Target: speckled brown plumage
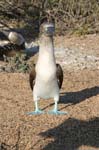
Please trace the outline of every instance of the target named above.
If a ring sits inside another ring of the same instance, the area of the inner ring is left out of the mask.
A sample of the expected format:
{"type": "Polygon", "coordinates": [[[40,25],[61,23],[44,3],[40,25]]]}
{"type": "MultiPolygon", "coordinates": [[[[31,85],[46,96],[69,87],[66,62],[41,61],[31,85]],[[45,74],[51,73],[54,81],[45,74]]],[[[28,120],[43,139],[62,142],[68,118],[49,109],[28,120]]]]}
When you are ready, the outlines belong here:
{"type": "Polygon", "coordinates": [[[3,46],[0,46],[0,56],[6,55],[7,56],[12,56],[13,57],[16,53],[20,52],[18,53],[22,53],[25,48],[24,43],[21,45],[17,45],[9,42],[9,43],[3,46]]]}
{"type": "MultiPolygon", "coordinates": [[[[61,66],[59,65],[61,64],[56,64],[57,69],[56,73],[58,82],[59,89],[61,89],[63,81],[63,71],[61,66]]],[[[33,86],[34,88],[36,74],[35,69],[35,63],[34,66],[33,66],[31,71],[29,75],[29,79],[31,90],[33,90],[33,86]]]]}

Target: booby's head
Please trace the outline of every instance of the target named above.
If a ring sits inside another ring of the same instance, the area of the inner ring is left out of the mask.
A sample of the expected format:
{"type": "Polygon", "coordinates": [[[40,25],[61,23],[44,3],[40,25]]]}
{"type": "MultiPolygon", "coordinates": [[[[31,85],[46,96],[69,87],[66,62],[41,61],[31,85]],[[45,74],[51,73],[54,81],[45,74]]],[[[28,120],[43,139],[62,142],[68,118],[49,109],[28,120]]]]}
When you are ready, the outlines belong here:
{"type": "Polygon", "coordinates": [[[21,34],[13,31],[9,33],[8,38],[9,39],[11,43],[16,44],[20,46],[24,44],[25,42],[25,40],[21,34]]]}
{"type": "Polygon", "coordinates": [[[55,32],[55,24],[51,22],[45,22],[41,25],[40,29],[40,33],[45,35],[48,36],[53,36],[55,32]]]}

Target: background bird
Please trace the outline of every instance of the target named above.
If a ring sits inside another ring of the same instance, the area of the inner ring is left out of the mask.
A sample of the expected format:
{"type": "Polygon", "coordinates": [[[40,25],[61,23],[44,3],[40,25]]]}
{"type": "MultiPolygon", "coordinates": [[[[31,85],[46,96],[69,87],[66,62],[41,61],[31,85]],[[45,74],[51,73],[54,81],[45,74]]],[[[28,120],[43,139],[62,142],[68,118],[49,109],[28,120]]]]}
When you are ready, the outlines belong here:
{"type": "Polygon", "coordinates": [[[4,43],[4,44],[1,44],[0,47],[0,56],[6,55],[7,56],[13,56],[17,53],[20,52],[18,53],[22,53],[25,48],[25,40],[23,36],[21,34],[14,31],[10,31],[12,32],[8,32],[7,36],[6,34],[6,39],[7,39],[5,44],[5,42],[5,41],[1,43],[4,43]]]}
{"type": "Polygon", "coordinates": [[[54,49],[53,39],[53,35],[55,31],[55,26],[54,24],[50,22],[46,22],[41,25],[41,30],[42,34],[40,38],[39,50],[39,54],[37,63],[32,69],[30,73],[29,79],[30,83],[30,86],[33,91],[33,97],[35,105],[35,111],[27,113],[30,114],[39,114],[44,113],[43,111],[38,108],[38,100],[41,98],[45,99],[54,98],[55,106],[54,104],[54,109],[48,112],[48,113],[53,114],[65,114],[65,112],[58,111],[58,104],[57,106],[59,99],[59,91],[62,85],[63,79],[63,71],[60,65],[61,64],[56,64],[55,60],[54,49]]]}

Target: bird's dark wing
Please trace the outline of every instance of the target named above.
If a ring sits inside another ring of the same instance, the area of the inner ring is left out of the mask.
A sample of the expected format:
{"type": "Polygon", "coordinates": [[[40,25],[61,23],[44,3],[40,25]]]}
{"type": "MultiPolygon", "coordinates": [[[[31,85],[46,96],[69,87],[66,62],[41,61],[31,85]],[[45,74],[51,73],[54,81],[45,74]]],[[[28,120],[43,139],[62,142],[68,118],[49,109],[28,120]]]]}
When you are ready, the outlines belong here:
{"type": "Polygon", "coordinates": [[[32,66],[32,69],[29,75],[29,81],[32,92],[33,90],[33,86],[34,88],[36,74],[35,69],[35,64],[33,68],[32,66]]]}
{"type": "Polygon", "coordinates": [[[56,64],[57,69],[56,73],[58,81],[59,88],[61,89],[61,88],[63,81],[63,71],[61,66],[59,65],[61,64],[56,64]]]}

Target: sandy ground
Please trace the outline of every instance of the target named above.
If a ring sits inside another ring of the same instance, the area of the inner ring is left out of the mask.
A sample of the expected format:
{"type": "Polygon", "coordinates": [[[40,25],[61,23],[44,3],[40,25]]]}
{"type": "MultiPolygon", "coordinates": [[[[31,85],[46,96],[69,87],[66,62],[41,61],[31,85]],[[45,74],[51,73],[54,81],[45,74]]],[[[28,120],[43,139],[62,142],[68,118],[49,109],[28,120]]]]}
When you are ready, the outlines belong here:
{"type": "MultiPolygon", "coordinates": [[[[70,69],[67,68],[68,64],[64,63],[61,64],[64,70],[64,80],[62,88],[60,92],[60,101],[58,105],[59,110],[66,111],[69,113],[66,115],[59,115],[61,116],[47,114],[47,111],[53,108],[54,104],[53,100],[41,100],[39,104],[40,108],[44,110],[46,114],[38,115],[34,115],[30,116],[26,113],[34,110],[34,105],[32,96],[32,92],[29,86],[28,74],[16,73],[0,73],[0,150],[99,150],[99,73],[98,64],[91,67],[86,66],[82,69],[80,65],[78,68],[72,65],[70,69]]],[[[60,37],[62,38],[57,37],[55,40],[55,45],[59,48],[62,44],[64,48],[75,49],[81,51],[81,54],[93,56],[99,58],[99,35],[90,35],[92,36],[80,37],[82,38],[76,37],[60,37]]],[[[61,61],[59,57],[57,57],[57,61],[61,61]]],[[[94,62],[93,63],[97,63],[98,60],[94,62]]]]}

